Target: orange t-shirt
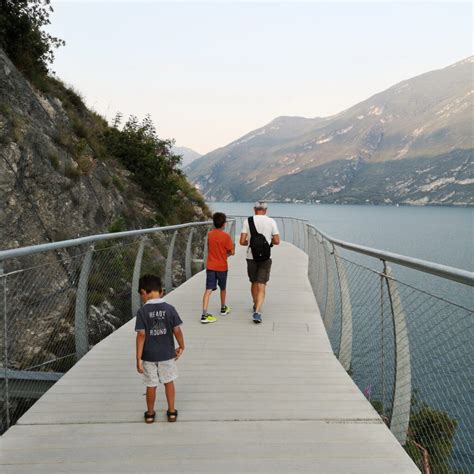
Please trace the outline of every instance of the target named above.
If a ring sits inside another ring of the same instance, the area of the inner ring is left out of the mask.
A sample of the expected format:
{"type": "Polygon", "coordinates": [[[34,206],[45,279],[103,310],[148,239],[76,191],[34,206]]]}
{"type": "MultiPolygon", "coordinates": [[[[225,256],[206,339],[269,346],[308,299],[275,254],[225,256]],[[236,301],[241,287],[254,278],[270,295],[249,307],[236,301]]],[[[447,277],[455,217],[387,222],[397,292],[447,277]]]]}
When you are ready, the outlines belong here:
{"type": "Polygon", "coordinates": [[[227,262],[228,253],[231,252],[234,246],[230,235],[222,230],[218,229],[214,229],[208,233],[208,254],[206,267],[208,270],[221,271],[227,271],[228,267],[227,262]]]}

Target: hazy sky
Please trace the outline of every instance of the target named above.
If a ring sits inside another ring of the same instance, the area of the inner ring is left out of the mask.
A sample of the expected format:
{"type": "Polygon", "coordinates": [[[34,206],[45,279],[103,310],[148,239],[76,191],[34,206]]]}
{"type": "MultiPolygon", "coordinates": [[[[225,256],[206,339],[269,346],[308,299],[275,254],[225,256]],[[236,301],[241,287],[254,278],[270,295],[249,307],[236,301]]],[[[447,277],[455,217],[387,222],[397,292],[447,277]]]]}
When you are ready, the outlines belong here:
{"type": "Polygon", "coordinates": [[[149,2],[127,1],[113,2],[53,0],[52,33],[66,40],[66,46],[57,51],[53,68],[62,79],[80,91],[89,105],[109,119],[119,111],[126,116],[151,114],[161,138],[174,138],[179,146],[188,146],[203,154],[226,144],[282,115],[327,116],[339,112],[404,79],[451,64],[472,54],[472,7],[471,3],[307,2],[302,3],[240,2],[149,2]]]}

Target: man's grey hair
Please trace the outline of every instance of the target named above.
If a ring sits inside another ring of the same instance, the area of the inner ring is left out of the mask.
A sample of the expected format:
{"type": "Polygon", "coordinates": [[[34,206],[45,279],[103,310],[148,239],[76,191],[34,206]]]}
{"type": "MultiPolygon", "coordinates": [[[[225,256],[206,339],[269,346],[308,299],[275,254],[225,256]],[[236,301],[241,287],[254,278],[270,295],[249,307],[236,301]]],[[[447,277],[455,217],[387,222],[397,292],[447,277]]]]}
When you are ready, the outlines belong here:
{"type": "Polygon", "coordinates": [[[267,210],[267,202],[263,201],[257,201],[254,206],[254,209],[257,210],[267,210]]]}

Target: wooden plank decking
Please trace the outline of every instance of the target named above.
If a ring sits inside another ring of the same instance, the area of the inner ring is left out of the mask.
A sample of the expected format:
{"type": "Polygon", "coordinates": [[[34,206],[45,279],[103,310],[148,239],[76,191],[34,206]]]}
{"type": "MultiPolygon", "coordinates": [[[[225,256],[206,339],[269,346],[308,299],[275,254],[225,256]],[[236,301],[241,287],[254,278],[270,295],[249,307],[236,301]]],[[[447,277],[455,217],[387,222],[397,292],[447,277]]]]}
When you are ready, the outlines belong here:
{"type": "MultiPolygon", "coordinates": [[[[296,472],[341,473],[412,473],[419,472],[333,355],[307,276],[307,256],[291,244],[284,243],[274,249],[274,262],[263,313],[263,324],[255,325],[251,320],[251,303],[243,250],[231,259],[228,290],[232,314],[211,325],[201,325],[199,321],[204,275],[200,273],[167,296],[167,300],[176,306],[184,322],[183,327],[187,348],[179,363],[180,377],[176,382],[179,419],[175,424],[166,423],[164,394],[161,387],[157,404],[157,423],[146,426],[142,420],[145,407],[144,387],[135,369],[134,353],[135,335],[132,321],[96,346],[29,410],[0,440],[0,469],[1,473],[112,472],[235,473],[239,472],[266,473],[296,472]]],[[[218,309],[218,295],[213,295],[210,310],[218,309]]]]}

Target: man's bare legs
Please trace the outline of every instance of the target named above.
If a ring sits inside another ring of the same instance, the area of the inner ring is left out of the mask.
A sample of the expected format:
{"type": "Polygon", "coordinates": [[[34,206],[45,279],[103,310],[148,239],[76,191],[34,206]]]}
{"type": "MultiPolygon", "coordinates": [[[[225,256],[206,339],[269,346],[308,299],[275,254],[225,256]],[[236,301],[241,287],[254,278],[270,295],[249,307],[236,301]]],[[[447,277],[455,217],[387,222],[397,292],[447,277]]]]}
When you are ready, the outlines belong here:
{"type": "Polygon", "coordinates": [[[254,304],[256,308],[255,312],[259,313],[264,302],[266,289],[266,284],[254,282],[252,282],[251,287],[251,291],[254,304]]]}

